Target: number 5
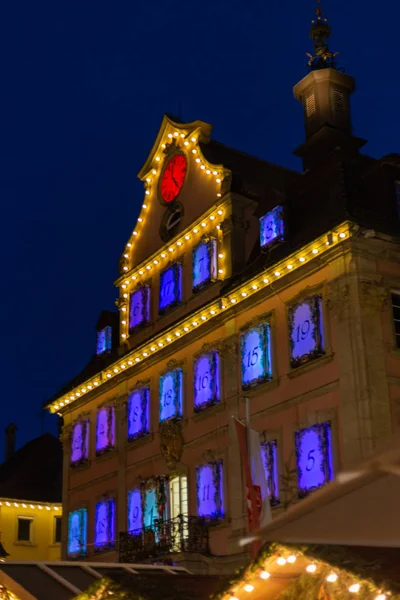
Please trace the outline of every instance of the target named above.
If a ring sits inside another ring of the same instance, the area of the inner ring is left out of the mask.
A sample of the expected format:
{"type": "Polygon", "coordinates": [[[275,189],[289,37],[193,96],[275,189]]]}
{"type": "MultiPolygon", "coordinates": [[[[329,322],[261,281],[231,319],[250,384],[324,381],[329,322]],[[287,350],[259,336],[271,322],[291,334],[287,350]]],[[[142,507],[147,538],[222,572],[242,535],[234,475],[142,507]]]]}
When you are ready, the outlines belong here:
{"type": "Polygon", "coordinates": [[[315,458],[313,455],[313,454],[315,451],[315,449],[311,450],[310,450],[308,454],[307,461],[306,469],[307,471],[311,471],[314,468],[315,464],[315,458]]]}

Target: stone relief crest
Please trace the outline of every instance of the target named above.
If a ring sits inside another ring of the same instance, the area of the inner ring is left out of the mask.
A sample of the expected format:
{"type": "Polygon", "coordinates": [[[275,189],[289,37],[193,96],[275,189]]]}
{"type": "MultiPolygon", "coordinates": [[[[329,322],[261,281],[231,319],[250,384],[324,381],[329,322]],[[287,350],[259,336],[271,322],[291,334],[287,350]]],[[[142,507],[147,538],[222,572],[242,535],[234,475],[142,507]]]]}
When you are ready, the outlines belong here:
{"type": "Polygon", "coordinates": [[[164,458],[169,468],[173,468],[176,464],[180,462],[183,450],[184,440],[182,430],[181,422],[171,419],[160,424],[159,428],[160,440],[160,451],[164,458]]]}

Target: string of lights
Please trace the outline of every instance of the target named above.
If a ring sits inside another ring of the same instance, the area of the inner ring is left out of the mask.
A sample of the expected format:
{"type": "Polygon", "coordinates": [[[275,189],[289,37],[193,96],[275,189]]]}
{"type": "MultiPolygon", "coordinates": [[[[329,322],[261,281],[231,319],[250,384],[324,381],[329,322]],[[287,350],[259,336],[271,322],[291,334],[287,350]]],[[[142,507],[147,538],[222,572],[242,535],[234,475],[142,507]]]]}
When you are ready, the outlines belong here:
{"type": "Polygon", "coordinates": [[[284,260],[232,290],[228,297],[221,299],[215,299],[193,314],[189,320],[186,316],[178,323],[131,351],[108,368],[62,397],[51,404],[49,409],[54,413],[94,389],[133,366],[145,362],[147,358],[155,354],[164,348],[172,345],[177,339],[181,338],[232,308],[262,290],[266,290],[270,284],[276,282],[292,272],[321,256],[334,246],[338,245],[351,236],[349,222],[344,222],[335,230],[316,239],[288,257],[284,260]]]}

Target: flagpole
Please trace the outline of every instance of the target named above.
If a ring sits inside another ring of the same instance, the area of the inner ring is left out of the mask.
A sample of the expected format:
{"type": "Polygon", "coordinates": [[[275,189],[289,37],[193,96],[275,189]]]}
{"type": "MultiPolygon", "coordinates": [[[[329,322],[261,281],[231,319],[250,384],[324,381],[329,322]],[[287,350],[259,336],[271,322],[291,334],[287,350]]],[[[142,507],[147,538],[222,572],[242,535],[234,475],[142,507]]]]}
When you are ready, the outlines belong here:
{"type": "Polygon", "coordinates": [[[249,398],[245,396],[244,398],[245,404],[245,414],[246,436],[247,454],[248,458],[249,468],[251,468],[250,459],[250,437],[249,433],[250,429],[250,409],[249,398]]]}

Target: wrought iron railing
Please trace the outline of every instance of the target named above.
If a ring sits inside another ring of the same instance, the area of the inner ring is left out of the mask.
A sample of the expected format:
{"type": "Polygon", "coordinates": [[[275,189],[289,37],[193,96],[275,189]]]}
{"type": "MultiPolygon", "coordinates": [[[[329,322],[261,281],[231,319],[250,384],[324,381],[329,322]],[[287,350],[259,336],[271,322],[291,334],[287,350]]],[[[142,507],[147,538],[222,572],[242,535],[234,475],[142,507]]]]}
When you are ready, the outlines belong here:
{"type": "Polygon", "coordinates": [[[209,553],[209,534],[206,519],[195,516],[179,515],[178,517],[168,520],[155,520],[152,527],[145,527],[141,529],[128,532],[120,532],[119,537],[119,562],[127,563],[136,562],[177,552],[184,552],[209,553]]]}

